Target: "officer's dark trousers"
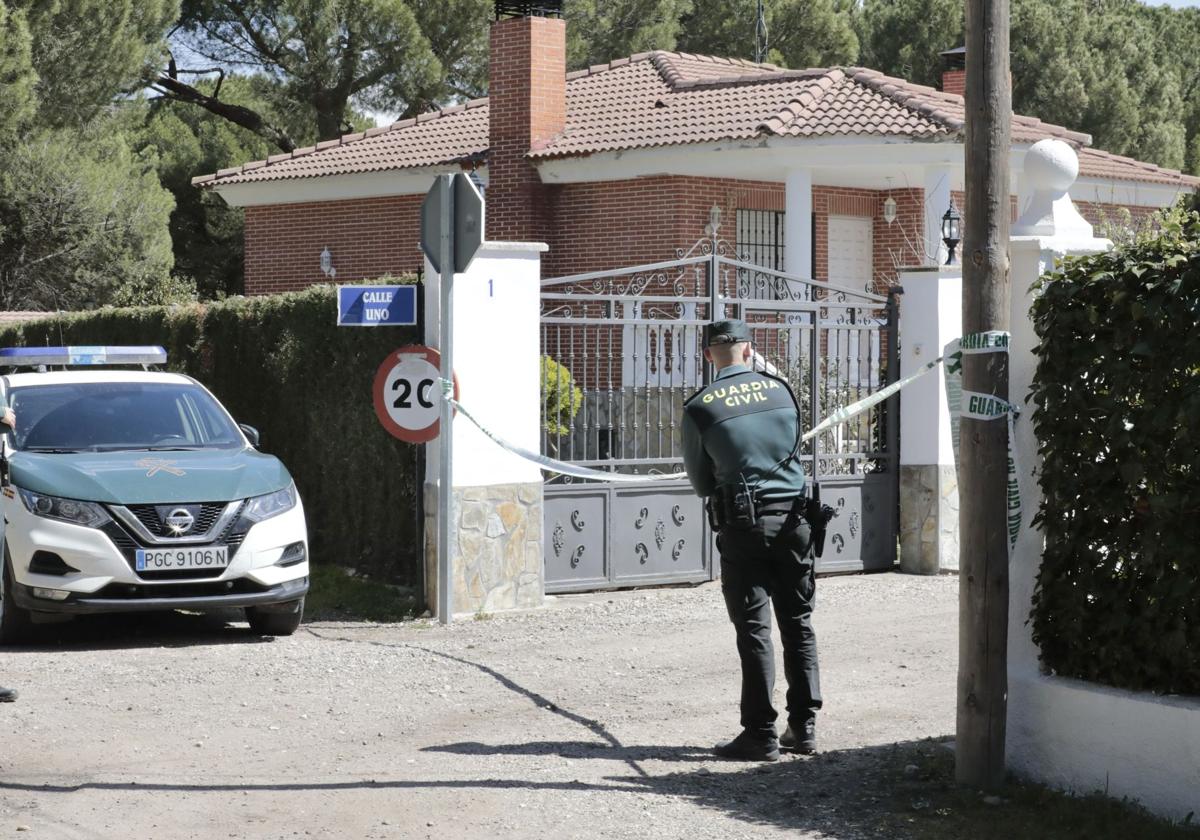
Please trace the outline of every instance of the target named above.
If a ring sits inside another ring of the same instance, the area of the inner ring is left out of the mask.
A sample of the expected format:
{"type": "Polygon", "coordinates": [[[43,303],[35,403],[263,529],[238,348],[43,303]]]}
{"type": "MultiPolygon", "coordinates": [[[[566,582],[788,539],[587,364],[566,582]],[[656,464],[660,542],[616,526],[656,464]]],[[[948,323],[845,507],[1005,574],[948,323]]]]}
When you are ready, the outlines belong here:
{"type": "Polygon", "coordinates": [[[722,588],[729,615],[735,628],[742,675],[741,700],[741,723],[745,729],[758,732],[774,731],[777,713],[771,702],[775,672],[771,632],[771,600],[779,623],[787,687],[787,719],[794,727],[813,717],[822,704],[820,691],[816,641],[811,622],[815,593],[814,566],[809,554],[809,526],[796,516],[766,515],[750,530],[724,529],[719,536],[722,588]]]}

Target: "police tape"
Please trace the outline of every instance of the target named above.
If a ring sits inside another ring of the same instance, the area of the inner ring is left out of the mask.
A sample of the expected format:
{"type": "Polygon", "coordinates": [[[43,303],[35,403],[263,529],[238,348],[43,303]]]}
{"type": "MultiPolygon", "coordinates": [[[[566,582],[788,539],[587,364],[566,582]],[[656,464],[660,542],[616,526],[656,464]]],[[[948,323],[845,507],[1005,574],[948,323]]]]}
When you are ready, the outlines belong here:
{"type": "MultiPolygon", "coordinates": [[[[507,441],[486,427],[464,407],[450,396],[453,387],[445,379],[439,379],[444,399],[448,400],[457,412],[463,415],[486,436],[506,451],[537,464],[546,470],[577,478],[622,483],[651,483],[668,480],[679,480],[682,476],[678,473],[636,475],[599,470],[551,458],[507,441]]],[[[820,423],[801,437],[802,442],[807,442],[820,434],[869,410],[893,396],[903,388],[925,375],[942,362],[943,358],[939,358],[925,364],[915,373],[886,387],[867,397],[834,411],[820,423]]]]}
{"type": "Polygon", "coordinates": [[[960,461],[960,432],[959,423],[961,419],[988,421],[1005,418],[1007,427],[1007,458],[1006,523],[1008,539],[1008,552],[1010,561],[1021,526],[1022,510],[1019,489],[1019,471],[1015,442],[1015,421],[1020,413],[1019,407],[994,395],[962,390],[962,356],[996,352],[1009,353],[1010,334],[1002,331],[989,331],[965,335],[947,345],[942,358],[947,359],[945,386],[952,424],[952,441],[956,466],[960,461]]]}
{"type": "Polygon", "coordinates": [[[598,470],[573,464],[548,457],[507,441],[486,427],[460,403],[449,395],[453,390],[447,391],[448,381],[440,379],[444,397],[459,414],[463,415],[486,436],[506,451],[539,465],[542,469],[577,478],[622,483],[648,483],[669,480],[679,480],[682,476],[678,474],[658,474],[636,475],[598,470]]]}

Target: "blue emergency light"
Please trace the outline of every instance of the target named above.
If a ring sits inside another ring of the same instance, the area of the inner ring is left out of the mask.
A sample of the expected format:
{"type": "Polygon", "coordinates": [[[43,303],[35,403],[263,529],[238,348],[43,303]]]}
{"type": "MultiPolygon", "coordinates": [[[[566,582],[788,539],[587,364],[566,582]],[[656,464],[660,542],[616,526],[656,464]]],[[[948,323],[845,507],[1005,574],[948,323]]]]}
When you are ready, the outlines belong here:
{"type": "Polygon", "coordinates": [[[25,347],[0,349],[0,367],[135,365],[165,364],[168,356],[162,346],[68,346],[64,347],[25,347]]]}

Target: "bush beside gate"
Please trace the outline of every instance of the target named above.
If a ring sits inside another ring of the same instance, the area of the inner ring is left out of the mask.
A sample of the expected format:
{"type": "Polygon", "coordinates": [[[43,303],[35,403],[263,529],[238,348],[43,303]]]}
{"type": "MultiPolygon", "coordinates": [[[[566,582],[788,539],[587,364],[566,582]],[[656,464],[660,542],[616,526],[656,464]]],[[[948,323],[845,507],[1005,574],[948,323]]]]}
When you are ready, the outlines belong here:
{"type": "Polygon", "coordinates": [[[421,448],[395,440],[381,427],[370,401],[375,370],[392,349],[421,340],[416,327],[337,328],[334,288],[326,286],[295,293],[229,300],[205,305],[98,310],[9,325],[0,330],[0,346],[160,344],[168,349],[168,368],[191,375],[211,389],[237,419],[260,429],[263,449],[282,458],[295,479],[307,511],[313,562],[348,566],[390,582],[422,588],[421,448]]]}
{"type": "Polygon", "coordinates": [[[1135,690],[1200,695],[1200,424],[1200,213],[1174,211],[1154,237],[1110,252],[1066,261],[1061,270],[1044,277],[1033,313],[1040,344],[1033,388],[1034,418],[1043,466],[1040,480],[1045,499],[1037,518],[1047,542],[1034,600],[1033,635],[1045,666],[1058,674],[1135,690]]]}

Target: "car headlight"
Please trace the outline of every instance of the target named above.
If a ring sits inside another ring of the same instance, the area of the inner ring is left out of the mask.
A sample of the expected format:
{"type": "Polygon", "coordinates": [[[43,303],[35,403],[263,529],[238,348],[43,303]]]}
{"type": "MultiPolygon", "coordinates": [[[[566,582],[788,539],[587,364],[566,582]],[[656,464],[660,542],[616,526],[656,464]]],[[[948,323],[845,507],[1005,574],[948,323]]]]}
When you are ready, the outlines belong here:
{"type": "Polygon", "coordinates": [[[110,517],[101,505],[93,502],[79,501],[38,493],[24,489],[18,488],[22,500],[26,508],[35,515],[92,528],[99,528],[110,521],[110,517]]]}
{"type": "Polygon", "coordinates": [[[257,523],[283,513],[295,507],[298,495],[294,483],[283,489],[272,493],[250,498],[247,503],[242,515],[247,520],[257,523]]]}

